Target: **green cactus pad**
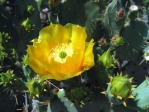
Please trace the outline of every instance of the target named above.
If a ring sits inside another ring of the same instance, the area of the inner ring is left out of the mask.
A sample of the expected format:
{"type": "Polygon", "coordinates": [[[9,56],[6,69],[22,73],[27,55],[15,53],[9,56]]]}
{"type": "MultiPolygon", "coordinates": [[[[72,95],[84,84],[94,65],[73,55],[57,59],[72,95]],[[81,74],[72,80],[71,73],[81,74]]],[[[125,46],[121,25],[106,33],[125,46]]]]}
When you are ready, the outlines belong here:
{"type": "Polygon", "coordinates": [[[147,37],[148,28],[146,23],[142,21],[138,20],[130,22],[129,22],[125,24],[125,27],[121,30],[120,34],[123,38],[124,42],[124,44],[118,48],[116,50],[117,53],[116,53],[118,57],[119,58],[123,60],[133,61],[137,59],[138,59],[139,55],[139,54],[144,48],[145,47],[144,38],[147,37]]]}
{"type": "Polygon", "coordinates": [[[132,93],[132,94],[134,97],[134,99],[128,100],[128,107],[135,110],[143,112],[147,112],[148,109],[149,111],[149,78],[145,78],[147,79],[143,81],[132,93]]]}
{"type": "Polygon", "coordinates": [[[109,36],[111,37],[117,34],[117,32],[118,34],[123,25],[118,25],[116,19],[116,14],[118,10],[122,8],[122,4],[121,0],[112,0],[112,2],[108,5],[104,15],[104,19],[103,20],[104,26],[107,31],[109,36]]]}
{"type": "Polygon", "coordinates": [[[145,48],[144,41],[144,37],[147,37],[148,31],[148,27],[146,23],[142,21],[138,20],[130,22],[128,22],[125,26],[123,30],[121,31],[121,35],[124,39],[124,40],[129,46],[137,51],[142,50],[143,50],[144,46],[145,48]]]}

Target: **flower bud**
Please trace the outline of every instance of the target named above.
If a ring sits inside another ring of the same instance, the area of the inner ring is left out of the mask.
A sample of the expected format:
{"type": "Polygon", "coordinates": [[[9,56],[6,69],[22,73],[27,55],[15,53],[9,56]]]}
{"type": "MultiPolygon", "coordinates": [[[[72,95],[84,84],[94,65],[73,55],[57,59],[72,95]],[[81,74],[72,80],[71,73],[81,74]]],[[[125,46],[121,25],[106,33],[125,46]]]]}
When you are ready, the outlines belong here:
{"type": "Polygon", "coordinates": [[[114,77],[110,76],[110,82],[108,83],[108,87],[106,91],[102,92],[104,95],[105,93],[108,98],[111,104],[112,103],[113,105],[117,105],[124,104],[122,105],[126,106],[126,100],[129,98],[135,98],[132,96],[132,92],[135,88],[134,89],[135,85],[130,84],[132,83],[132,79],[134,78],[128,78],[128,76],[126,75],[122,75],[122,73],[118,74],[116,74],[118,75],[114,77]]]}
{"type": "Polygon", "coordinates": [[[115,76],[111,82],[111,94],[113,94],[115,96],[119,96],[123,98],[124,99],[126,99],[131,93],[131,83],[127,75],[121,76],[117,75],[116,78],[115,76]]]}
{"type": "Polygon", "coordinates": [[[131,21],[132,21],[136,20],[138,12],[138,6],[134,5],[130,5],[132,6],[129,8],[128,16],[131,21]]]}
{"type": "Polygon", "coordinates": [[[34,26],[29,19],[28,17],[27,19],[22,22],[21,24],[22,28],[23,28],[27,31],[29,32],[32,31],[34,26]]]}
{"type": "Polygon", "coordinates": [[[111,40],[111,41],[112,46],[116,46],[115,47],[122,45],[124,43],[123,38],[117,35],[114,35],[111,40]]]}
{"type": "Polygon", "coordinates": [[[101,65],[107,68],[114,67],[114,65],[115,61],[114,56],[111,55],[111,52],[109,48],[106,52],[105,52],[101,55],[102,56],[98,55],[98,63],[103,64],[101,65]]]}

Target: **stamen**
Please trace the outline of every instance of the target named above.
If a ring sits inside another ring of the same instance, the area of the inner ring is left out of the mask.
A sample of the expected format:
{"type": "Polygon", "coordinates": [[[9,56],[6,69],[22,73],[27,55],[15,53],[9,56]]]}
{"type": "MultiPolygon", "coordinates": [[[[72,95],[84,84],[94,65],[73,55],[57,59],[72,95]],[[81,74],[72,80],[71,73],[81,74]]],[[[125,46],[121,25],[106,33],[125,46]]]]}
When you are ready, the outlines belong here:
{"type": "Polygon", "coordinates": [[[62,45],[57,45],[55,48],[51,49],[49,57],[49,59],[53,58],[54,60],[55,61],[63,64],[64,63],[66,62],[67,58],[68,57],[72,57],[73,53],[73,51],[72,47],[68,44],[60,44],[62,45]]]}

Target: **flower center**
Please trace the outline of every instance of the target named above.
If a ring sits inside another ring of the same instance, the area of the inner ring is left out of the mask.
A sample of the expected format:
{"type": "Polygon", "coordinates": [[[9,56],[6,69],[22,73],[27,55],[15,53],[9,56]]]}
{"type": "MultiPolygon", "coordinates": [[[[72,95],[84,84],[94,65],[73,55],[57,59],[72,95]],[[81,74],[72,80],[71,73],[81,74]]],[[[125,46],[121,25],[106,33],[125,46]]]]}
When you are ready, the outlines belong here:
{"type": "Polygon", "coordinates": [[[60,44],[62,45],[58,45],[50,51],[49,59],[53,58],[54,60],[55,61],[63,64],[64,63],[65,63],[68,57],[72,57],[73,53],[74,53],[72,47],[68,44],[60,44]]]}
{"type": "Polygon", "coordinates": [[[63,59],[64,58],[68,55],[67,54],[65,51],[61,51],[59,54],[59,57],[63,59]]]}

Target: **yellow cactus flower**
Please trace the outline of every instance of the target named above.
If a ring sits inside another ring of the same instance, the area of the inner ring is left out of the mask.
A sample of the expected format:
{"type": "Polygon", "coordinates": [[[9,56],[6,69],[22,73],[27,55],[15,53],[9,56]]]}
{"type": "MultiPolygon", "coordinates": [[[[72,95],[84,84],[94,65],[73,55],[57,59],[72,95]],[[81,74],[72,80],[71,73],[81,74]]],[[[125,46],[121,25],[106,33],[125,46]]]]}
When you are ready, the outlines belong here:
{"type": "Polygon", "coordinates": [[[78,25],[68,24],[64,26],[63,26],[59,24],[52,24],[52,22],[49,26],[45,27],[40,31],[38,39],[34,39],[33,41],[33,45],[29,45],[27,49],[27,54],[28,52],[29,56],[28,62],[30,67],[38,74],[39,74],[42,79],[48,79],[63,80],[71,78],[79,75],[83,72],[89,69],[93,66],[94,66],[94,61],[93,48],[94,44],[93,39],[88,43],[86,42],[86,38],[87,36],[85,28],[78,25]]]}

